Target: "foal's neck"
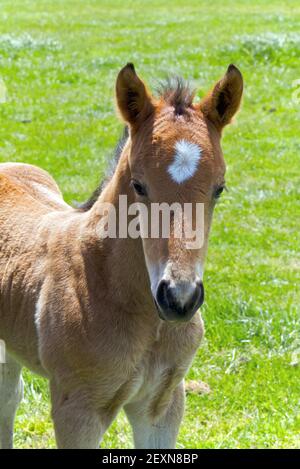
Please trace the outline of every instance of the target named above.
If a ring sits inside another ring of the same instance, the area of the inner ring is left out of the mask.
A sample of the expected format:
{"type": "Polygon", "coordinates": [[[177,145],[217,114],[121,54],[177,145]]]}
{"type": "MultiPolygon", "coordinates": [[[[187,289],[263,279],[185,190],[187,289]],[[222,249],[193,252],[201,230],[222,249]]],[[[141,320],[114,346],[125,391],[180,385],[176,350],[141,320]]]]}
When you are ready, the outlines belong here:
{"type": "MultiPolygon", "coordinates": [[[[110,287],[117,293],[121,300],[122,304],[127,302],[138,305],[142,303],[144,307],[153,309],[153,301],[150,289],[149,280],[145,262],[141,238],[133,239],[128,236],[124,238],[117,237],[115,238],[95,239],[94,243],[96,251],[99,256],[99,261],[103,265],[99,265],[99,269],[105,269],[104,273],[110,277],[110,287]]],[[[119,195],[126,195],[128,206],[135,201],[133,192],[130,183],[131,176],[128,159],[130,148],[130,142],[124,148],[113,176],[90,211],[89,218],[89,224],[93,229],[93,233],[97,232],[96,228],[101,218],[101,206],[107,202],[113,204],[116,209],[117,217],[117,234],[119,227],[118,217],[119,205],[119,195]]]]}

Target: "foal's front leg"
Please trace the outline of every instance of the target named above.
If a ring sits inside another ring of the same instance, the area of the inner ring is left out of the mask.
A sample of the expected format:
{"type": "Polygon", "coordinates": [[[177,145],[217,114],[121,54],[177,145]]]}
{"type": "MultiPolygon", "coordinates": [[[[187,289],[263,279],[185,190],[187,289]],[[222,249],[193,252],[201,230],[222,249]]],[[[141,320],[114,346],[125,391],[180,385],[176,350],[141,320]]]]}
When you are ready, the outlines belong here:
{"type": "Polygon", "coordinates": [[[89,393],[83,392],[75,392],[71,395],[67,395],[52,382],[50,385],[52,402],[52,416],[54,425],[57,447],[63,449],[94,449],[98,448],[104,433],[112,421],[113,416],[103,415],[91,405],[89,393]]]}
{"type": "Polygon", "coordinates": [[[151,402],[147,401],[142,401],[131,403],[125,406],[125,410],[133,430],[135,448],[150,449],[170,449],[175,448],[179,427],[183,417],[185,397],[184,386],[183,380],[170,395],[170,399],[164,410],[159,416],[151,415],[151,402]]]}
{"type": "Polygon", "coordinates": [[[23,383],[21,375],[21,366],[11,356],[7,354],[6,359],[6,363],[0,363],[0,449],[9,449],[13,447],[13,430],[15,414],[23,395],[23,383]]]}

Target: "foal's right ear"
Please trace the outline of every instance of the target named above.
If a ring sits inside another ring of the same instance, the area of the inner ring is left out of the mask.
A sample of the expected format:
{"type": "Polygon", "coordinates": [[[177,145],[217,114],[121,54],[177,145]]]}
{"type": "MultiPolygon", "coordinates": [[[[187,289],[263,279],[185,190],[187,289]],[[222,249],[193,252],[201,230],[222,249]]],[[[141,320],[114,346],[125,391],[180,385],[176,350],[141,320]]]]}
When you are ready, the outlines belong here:
{"type": "Polygon", "coordinates": [[[151,96],[142,80],[136,74],[134,66],[132,63],[128,63],[119,73],[116,83],[116,95],[118,107],[123,118],[131,127],[135,128],[153,112],[154,106],[151,96]]]}

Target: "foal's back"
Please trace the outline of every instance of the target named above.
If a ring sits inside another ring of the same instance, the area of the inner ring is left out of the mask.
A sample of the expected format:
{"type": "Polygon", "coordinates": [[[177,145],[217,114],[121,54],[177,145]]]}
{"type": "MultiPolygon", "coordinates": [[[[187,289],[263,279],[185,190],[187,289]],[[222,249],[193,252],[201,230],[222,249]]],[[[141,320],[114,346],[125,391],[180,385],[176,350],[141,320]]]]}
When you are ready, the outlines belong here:
{"type": "Polygon", "coordinates": [[[33,209],[34,201],[44,205],[49,208],[60,210],[70,208],[64,201],[58,186],[52,177],[45,171],[32,165],[19,163],[4,163],[0,165],[0,204],[13,200],[17,194],[21,194],[27,199],[29,208],[33,209]]]}

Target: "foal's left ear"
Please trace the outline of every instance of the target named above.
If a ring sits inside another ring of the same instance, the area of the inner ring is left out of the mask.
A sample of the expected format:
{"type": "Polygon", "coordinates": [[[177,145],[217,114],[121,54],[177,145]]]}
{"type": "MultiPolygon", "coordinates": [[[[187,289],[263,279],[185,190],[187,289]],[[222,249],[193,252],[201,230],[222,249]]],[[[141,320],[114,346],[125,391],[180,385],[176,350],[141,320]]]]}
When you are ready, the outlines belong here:
{"type": "Polygon", "coordinates": [[[214,123],[217,128],[221,131],[223,127],[230,123],[231,120],[239,108],[243,91],[243,80],[241,72],[234,65],[230,65],[228,68],[226,73],[222,79],[218,82],[216,84],[210,93],[200,102],[199,107],[205,116],[214,123]]]}
{"type": "Polygon", "coordinates": [[[118,107],[122,116],[126,122],[130,124],[131,127],[135,128],[153,112],[154,106],[151,96],[142,80],[139,78],[135,71],[134,65],[132,63],[128,63],[119,73],[116,84],[116,95],[118,107]]]}

